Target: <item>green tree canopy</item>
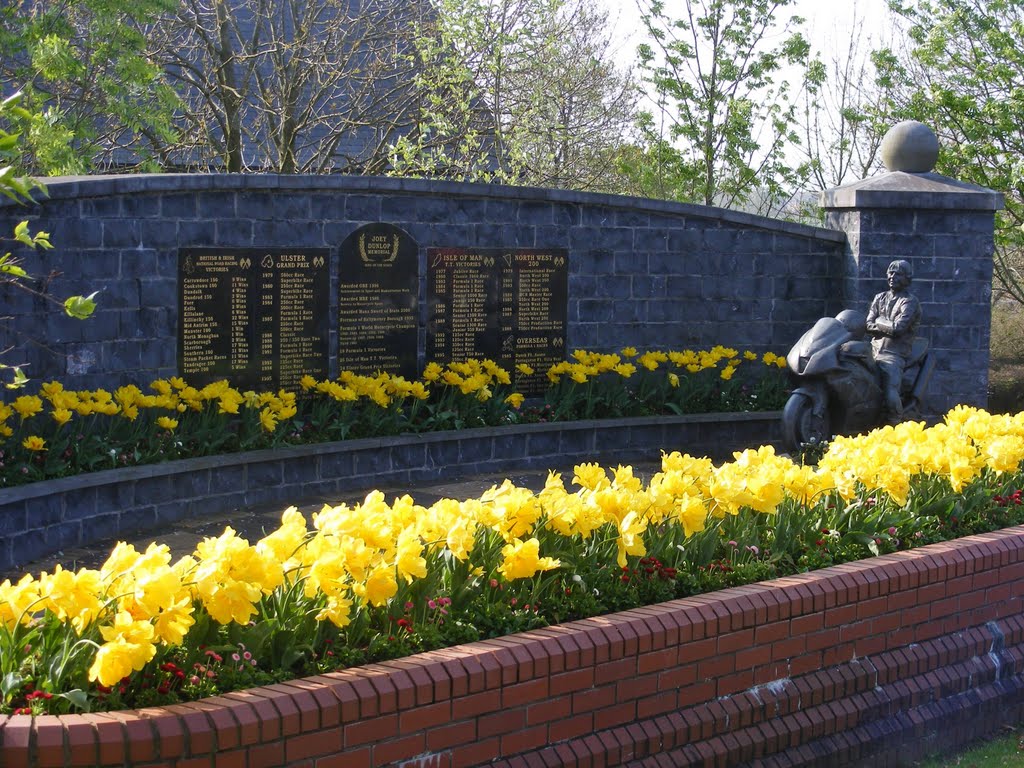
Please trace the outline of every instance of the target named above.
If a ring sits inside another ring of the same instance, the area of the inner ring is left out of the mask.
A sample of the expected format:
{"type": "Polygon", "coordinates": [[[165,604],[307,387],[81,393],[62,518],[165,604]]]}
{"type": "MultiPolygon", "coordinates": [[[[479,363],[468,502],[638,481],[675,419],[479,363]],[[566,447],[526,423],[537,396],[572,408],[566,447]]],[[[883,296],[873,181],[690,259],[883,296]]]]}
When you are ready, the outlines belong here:
{"type": "Polygon", "coordinates": [[[624,157],[623,170],[631,177],[639,194],[728,207],[752,207],[763,210],[798,187],[804,171],[787,160],[787,149],[797,141],[795,96],[805,77],[811,47],[801,33],[802,18],[783,15],[794,0],[692,0],[670,5],[658,0],[640,0],[645,26],[650,38],[639,50],[644,75],[653,90],[657,109],[644,115],[641,124],[645,140],[640,150],[624,157]],[[798,83],[797,90],[790,84],[790,77],[798,83]]]}
{"type": "Polygon", "coordinates": [[[139,26],[176,3],[172,0],[58,0],[43,3],[26,0],[9,0],[0,10],[0,93],[8,95],[20,90],[27,116],[7,115],[21,135],[21,163],[27,172],[46,175],[75,174],[118,162],[145,162],[152,141],[165,142],[172,133],[170,117],[177,100],[173,91],[163,83],[161,70],[145,53],[146,42],[139,26]],[[132,153],[118,153],[130,144],[132,153]]]}

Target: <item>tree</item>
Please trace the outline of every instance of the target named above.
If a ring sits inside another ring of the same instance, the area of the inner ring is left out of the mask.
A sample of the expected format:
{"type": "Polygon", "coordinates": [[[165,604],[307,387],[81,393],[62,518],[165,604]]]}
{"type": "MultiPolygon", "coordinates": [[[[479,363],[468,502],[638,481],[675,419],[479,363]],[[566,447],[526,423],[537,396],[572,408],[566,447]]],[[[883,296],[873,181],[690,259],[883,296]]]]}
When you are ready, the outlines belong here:
{"type": "Polygon", "coordinates": [[[785,76],[788,66],[802,84],[811,48],[799,30],[804,20],[797,16],[780,20],[781,14],[794,0],[684,0],[679,19],[668,16],[663,0],[639,0],[650,41],[639,47],[641,66],[656,100],[656,111],[644,114],[641,124],[644,142],[632,168],[623,164],[642,194],[728,207],[751,207],[764,211],[789,198],[787,192],[799,186],[804,170],[789,163],[785,152],[799,139],[794,130],[796,115],[795,94],[785,76]]]}
{"type": "Polygon", "coordinates": [[[879,113],[878,104],[888,101],[890,88],[879,82],[870,47],[875,41],[864,36],[862,19],[855,8],[851,23],[852,34],[843,31],[844,40],[832,40],[831,53],[827,62],[816,54],[808,67],[807,88],[801,101],[800,131],[801,135],[800,150],[808,165],[812,190],[823,190],[869,177],[880,168],[880,145],[885,133],[892,124],[891,117],[879,113]]]}
{"type": "Polygon", "coordinates": [[[606,14],[593,9],[587,0],[439,0],[437,17],[418,32],[416,91],[419,97],[414,130],[396,143],[392,172],[476,180],[497,180],[531,185],[593,190],[613,189],[614,153],[631,123],[637,94],[630,75],[617,70],[611,60],[611,45],[606,14]]]}
{"type": "Polygon", "coordinates": [[[49,2],[10,0],[0,10],[0,93],[20,92],[24,115],[10,115],[21,135],[21,164],[30,173],[47,175],[84,173],[93,168],[119,164],[126,159],[143,164],[148,158],[138,150],[137,139],[146,134],[169,142],[172,134],[170,118],[176,100],[172,91],[161,82],[159,68],[145,56],[145,41],[138,26],[175,3],[171,0],[54,0],[49,2]],[[130,156],[122,151],[126,145],[134,145],[130,156]]]}
{"type": "Polygon", "coordinates": [[[1005,195],[1005,210],[997,215],[996,244],[996,280],[1004,293],[1024,304],[1024,280],[1020,277],[1024,259],[1024,56],[1024,0],[921,0],[912,6],[891,0],[890,7],[909,23],[910,47],[905,51],[883,51],[877,55],[882,81],[893,86],[892,100],[884,106],[897,118],[912,118],[928,124],[939,136],[940,152],[936,170],[946,175],[1000,191],[1005,195]]]}
{"type": "Polygon", "coordinates": [[[387,163],[389,147],[406,128],[411,75],[406,54],[416,19],[430,7],[419,0],[400,2],[380,0],[180,0],[173,14],[165,15],[149,28],[150,47],[185,106],[179,120],[183,142],[158,144],[157,149],[165,165],[220,168],[227,171],[263,171],[287,173],[381,172],[387,163]]]}

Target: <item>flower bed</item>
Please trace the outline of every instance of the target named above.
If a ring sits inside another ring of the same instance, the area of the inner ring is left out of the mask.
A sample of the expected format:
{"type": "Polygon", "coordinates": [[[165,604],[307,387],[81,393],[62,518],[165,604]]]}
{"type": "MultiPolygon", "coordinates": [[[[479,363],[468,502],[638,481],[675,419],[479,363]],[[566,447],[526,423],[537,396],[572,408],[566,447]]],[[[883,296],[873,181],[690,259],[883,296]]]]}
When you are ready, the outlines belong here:
{"type": "Polygon", "coordinates": [[[147,395],[136,385],[121,386],[114,391],[68,391],[58,382],[43,383],[38,394],[22,394],[0,404],[0,488],[101,470],[158,463],[178,459],[298,445],[482,427],[609,418],[776,410],[786,399],[785,360],[769,352],[761,357],[762,366],[750,370],[758,355],[717,346],[711,350],[674,352],[623,350],[621,355],[575,351],[572,362],[554,364],[543,377],[525,365],[518,366],[514,376],[489,360],[427,366],[420,380],[413,382],[383,373],[366,377],[344,371],[336,381],[302,377],[300,391],[254,392],[233,388],[224,380],[198,388],[178,377],[150,382],[147,395]],[[538,386],[538,379],[548,384],[542,395],[527,402],[517,388],[538,386]]]}
{"type": "MultiPolygon", "coordinates": [[[[204,694],[231,701],[249,684],[279,680],[262,691],[296,687],[296,671],[329,680],[341,670],[410,669],[408,658],[425,649],[452,658],[451,646],[514,647],[524,635],[581,626],[590,639],[572,638],[578,650],[608,623],[633,633],[622,658],[636,657],[615,682],[611,706],[633,702],[631,715],[659,746],[679,737],[681,726],[657,718],[695,703],[709,707],[710,739],[745,723],[764,735],[764,684],[771,695],[836,662],[859,665],[818,682],[863,697],[824,710],[844,715],[837,729],[861,719],[910,717],[909,723],[939,719],[958,707],[991,723],[992,713],[977,702],[993,698],[1000,713],[1018,705],[1021,652],[999,655],[1024,632],[1018,599],[1020,528],[994,534],[995,549],[968,549],[969,568],[926,545],[966,531],[983,531],[1024,522],[1024,415],[998,416],[959,406],[932,428],[910,422],[855,438],[836,438],[815,467],[799,466],[767,447],[744,450],[722,465],[680,453],[664,454],[662,470],[643,483],[624,465],[610,473],[593,463],[574,467],[575,493],[553,472],[540,494],[505,483],[469,500],[442,499],[426,509],[407,496],[389,503],[377,492],[355,506],[326,507],[313,518],[314,531],[295,509],[284,512],[281,527],[252,546],[229,529],[172,564],[168,548],[153,544],[143,553],[121,543],[98,570],[62,571],[0,584],[0,668],[5,708],[16,716],[64,713],[160,704],[202,711],[204,694]],[[746,584],[731,597],[797,585],[785,616],[733,604],[702,610],[714,597],[664,602],[731,584],[746,584]],[[922,567],[936,578],[885,572],[886,558],[923,546],[922,567]],[[723,727],[704,693],[720,702],[743,695],[750,711],[726,709],[723,727]],[[912,652],[934,639],[912,671],[919,689],[909,685],[899,648],[912,652]],[[695,617],[675,611],[693,605],[705,625],[671,643],[665,639],[695,617]],[[686,660],[697,674],[663,691],[660,674],[679,670],[686,660]],[[870,553],[882,558],[807,574],[803,571],[870,553]],[[822,602],[799,585],[828,583],[822,602]],[[822,630],[821,636],[794,647],[791,635],[822,630]],[[797,628],[793,620],[824,609],[823,616],[797,628]],[[761,586],[748,583],[773,574],[791,575],[761,586]],[[637,676],[655,681],[655,687],[634,688],[637,676]],[[660,625],[664,639],[640,642],[660,625]],[[787,619],[760,638],[762,625],[787,619]]],[[[554,709],[540,708],[534,728],[526,705],[520,722],[507,714],[521,703],[502,687],[524,683],[547,702],[551,683],[535,683],[536,647],[510,654],[532,672],[501,670],[495,717],[486,728],[473,711],[474,744],[492,726],[500,753],[528,753],[547,741],[572,740],[572,726],[553,735],[554,709]]],[[[396,716],[393,750],[366,752],[376,764],[398,759],[438,759],[425,739],[406,733],[396,716]]],[[[761,748],[736,731],[705,747],[738,755],[761,748]]],[[[859,741],[828,749],[842,760],[858,754],[875,732],[866,727],[859,741]]],[[[570,699],[570,719],[588,733],[597,726],[570,699]]],[[[335,728],[316,743],[339,739],[335,751],[360,745],[335,728]]],[[[605,663],[595,659],[593,675],[577,693],[595,688],[605,663]]],[[[479,759],[474,757],[441,756],[454,764],[479,759]]],[[[381,699],[384,683],[378,680],[369,687],[381,699]]],[[[792,740],[799,716],[786,727],[792,740]]],[[[387,739],[386,728],[366,741],[387,739]]]]}
{"type": "Polygon", "coordinates": [[[779,440],[779,412],[743,414],[713,414],[525,424],[295,446],[174,461],[84,474],[0,490],[0,574],[9,573],[23,565],[65,549],[144,531],[186,519],[214,515],[240,508],[321,496],[328,498],[382,484],[413,486],[443,477],[570,465],[582,461],[628,462],[651,457],[652,445],[724,457],[751,444],[779,440]]]}
{"type": "Polygon", "coordinates": [[[733,765],[773,755],[776,766],[837,766],[854,763],[885,764],[895,755],[905,762],[928,749],[951,746],[1021,719],[1024,647],[1024,529],[1013,528],[748,586],[337,672],[229,694],[188,704],[113,713],[34,717],[0,716],[0,748],[5,768],[37,766],[445,766],[462,766],[733,765]]]}

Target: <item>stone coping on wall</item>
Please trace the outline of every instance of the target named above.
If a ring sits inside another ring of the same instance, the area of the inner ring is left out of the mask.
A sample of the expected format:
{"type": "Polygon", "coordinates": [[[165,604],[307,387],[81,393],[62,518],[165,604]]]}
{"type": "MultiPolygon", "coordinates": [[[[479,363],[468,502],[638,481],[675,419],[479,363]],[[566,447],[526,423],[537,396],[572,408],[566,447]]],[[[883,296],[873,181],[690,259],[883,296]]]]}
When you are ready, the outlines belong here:
{"type": "Polygon", "coordinates": [[[584,461],[615,462],[658,459],[661,449],[728,459],[732,451],[779,441],[780,413],[703,414],[517,425],[323,443],[204,457],[94,472],[0,490],[0,574],[65,549],[117,538],[127,532],[143,532],[185,520],[271,503],[292,504],[307,499],[386,485],[407,485],[415,495],[415,484],[449,477],[525,469],[558,468],[584,461]]]}
{"type": "Polygon", "coordinates": [[[120,712],[59,716],[0,716],[0,748],[5,768],[56,766],[122,766],[184,768],[337,766],[372,768],[383,766],[540,768],[554,766],[794,766],[902,765],[932,749],[945,749],[1018,721],[1024,711],[1024,526],[769,581],[265,687],[229,693],[193,703],[120,712]]]}
{"type": "MultiPolygon", "coordinates": [[[[37,200],[75,198],[209,190],[262,190],[321,191],[336,193],[408,194],[530,200],[605,206],[720,220],[737,224],[808,236],[840,243],[846,240],[845,234],[835,230],[765,217],[731,209],[619,195],[548,188],[375,176],[274,174],[189,173],[185,174],[132,174],[97,176],[55,177],[46,180],[46,195],[36,194],[37,200]]],[[[0,208],[19,205],[5,198],[0,198],[0,208]]]]}

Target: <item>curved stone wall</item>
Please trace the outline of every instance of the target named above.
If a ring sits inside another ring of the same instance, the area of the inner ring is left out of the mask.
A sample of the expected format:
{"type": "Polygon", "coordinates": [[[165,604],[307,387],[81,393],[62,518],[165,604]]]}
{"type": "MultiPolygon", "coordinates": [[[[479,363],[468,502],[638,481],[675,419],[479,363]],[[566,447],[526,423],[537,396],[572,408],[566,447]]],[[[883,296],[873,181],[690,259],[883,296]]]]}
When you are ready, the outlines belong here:
{"type": "MultiPolygon", "coordinates": [[[[844,233],[708,207],[617,196],[492,185],[372,177],[168,174],[48,180],[48,198],[28,208],[0,199],[0,233],[28,217],[33,228],[51,232],[54,251],[23,253],[32,275],[62,274],[53,289],[63,294],[100,292],[98,312],[87,323],[72,321],[16,290],[1,297],[13,320],[0,324],[0,349],[13,345],[35,381],[58,378],[69,388],[106,388],[176,374],[178,249],[195,247],[330,248],[332,257],[330,368],[336,376],[337,258],[339,245],[358,227],[375,221],[398,225],[418,243],[421,276],[429,247],[565,248],[569,254],[567,338],[570,349],[615,350],[628,345],[640,348],[701,348],[719,344],[783,353],[815,319],[840,309],[845,239],[844,233]]],[[[420,306],[424,305],[425,287],[421,279],[420,306]]]]}

